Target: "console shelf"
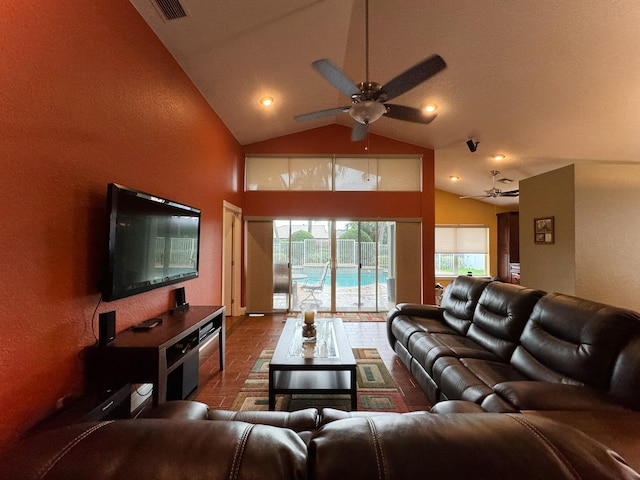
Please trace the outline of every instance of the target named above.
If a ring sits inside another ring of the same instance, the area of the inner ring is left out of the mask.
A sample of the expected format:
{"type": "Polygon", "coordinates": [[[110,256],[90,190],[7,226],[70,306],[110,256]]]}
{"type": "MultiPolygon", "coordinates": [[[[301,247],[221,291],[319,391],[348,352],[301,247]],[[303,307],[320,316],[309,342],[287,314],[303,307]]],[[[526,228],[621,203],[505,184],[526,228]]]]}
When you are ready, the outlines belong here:
{"type": "Polygon", "coordinates": [[[198,387],[199,347],[202,342],[217,334],[219,343],[220,369],[224,370],[225,332],[225,308],[220,306],[191,306],[186,310],[177,310],[159,315],[162,322],[153,328],[146,330],[137,330],[129,329],[119,333],[110,345],[89,347],[87,357],[87,383],[92,390],[109,388],[126,383],[153,383],[153,405],[169,400],[184,399],[191,395],[198,387]]]}

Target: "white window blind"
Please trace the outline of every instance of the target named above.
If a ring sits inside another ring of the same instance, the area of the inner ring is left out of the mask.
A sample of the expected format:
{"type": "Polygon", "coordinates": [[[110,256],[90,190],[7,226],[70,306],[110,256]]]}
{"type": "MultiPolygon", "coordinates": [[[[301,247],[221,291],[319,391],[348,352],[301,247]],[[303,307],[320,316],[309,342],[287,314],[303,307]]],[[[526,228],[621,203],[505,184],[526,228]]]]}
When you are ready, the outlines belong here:
{"type": "Polygon", "coordinates": [[[488,227],[482,227],[467,226],[461,227],[451,227],[435,226],[435,253],[457,253],[484,254],[488,254],[488,227]]]}
{"type": "Polygon", "coordinates": [[[437,277],[455,276],[461,274],[487,276],[489,272],[489,228],[482,226],[435,226],[435,271],[437,277]]]}
{"type": "Polygon", "coordinates": [[[300,190],[305,191],[421,191],[422,158],[418,156],[382,156],[378,157],[360,156],[343,157],[333,156],[316,157],[306,156],[247,156],[245,164],[245,191],[257,190],[274,191],[300,190]]]}

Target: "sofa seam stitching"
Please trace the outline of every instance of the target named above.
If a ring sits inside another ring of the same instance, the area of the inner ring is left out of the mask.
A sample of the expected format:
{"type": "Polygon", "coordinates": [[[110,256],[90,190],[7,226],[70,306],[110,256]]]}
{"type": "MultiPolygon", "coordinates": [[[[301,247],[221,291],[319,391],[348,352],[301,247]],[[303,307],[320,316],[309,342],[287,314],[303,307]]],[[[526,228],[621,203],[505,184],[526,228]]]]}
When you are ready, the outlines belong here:
{"type": "Polygon", "coordinates": [[[38,478],[44,478],[51,469],[73,448],[83,440],[97,430],[108,424],[113,423],[113,421],[108,421],[106,422],[102,422],[84,431],[75,437],[63,447],[61,451],[38,471],[38,478]]]}
{"type": "Polygon", "coordinates": [[[516,421],[528,429],[549,447],[556,455],[561,462],[572,472],[573,476],[577,479],[582,478],[569,461],[560,451],[553,442],[549,439],[536,427],[530,422],[526,419],[522,417],[518,417],[512,414],[507,414],[508,416],[516,421]]]}
{"type": "Polygon", "coordinates": [[[372,437],[374,448],[375,456],[379,474],[378,479],[383,480],[387,478],[386,463],[384,457],[384,453],[380,442],[378,433],[372,418],[367,418],[372,437]]]}
{"type": "Polygon", "coordinates": [[[230,479],[232,480],[238,478],[238,474],[240,469],[241,458],[243,457],[249,435],[255,425],[247,425],[244,430],[241,437],[240,441],[237,446],[235,450],[230,470],[230,479]]]}

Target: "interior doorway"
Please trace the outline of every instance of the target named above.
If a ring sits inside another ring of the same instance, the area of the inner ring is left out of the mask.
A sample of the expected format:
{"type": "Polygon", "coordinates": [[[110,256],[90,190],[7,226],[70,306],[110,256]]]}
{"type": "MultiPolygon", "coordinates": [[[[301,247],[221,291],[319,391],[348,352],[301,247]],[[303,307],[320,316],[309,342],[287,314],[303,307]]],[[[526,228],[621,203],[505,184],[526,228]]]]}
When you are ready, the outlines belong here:
{"type": "Polygon", "coordinates": [[[223,265],[222,297],[225,310],[227,316],[238,316],[243,314],[241,304],[241,280],[242,210],[238,207],[225,201],[223,203],[223,244],[222,267],[223,265]]]}

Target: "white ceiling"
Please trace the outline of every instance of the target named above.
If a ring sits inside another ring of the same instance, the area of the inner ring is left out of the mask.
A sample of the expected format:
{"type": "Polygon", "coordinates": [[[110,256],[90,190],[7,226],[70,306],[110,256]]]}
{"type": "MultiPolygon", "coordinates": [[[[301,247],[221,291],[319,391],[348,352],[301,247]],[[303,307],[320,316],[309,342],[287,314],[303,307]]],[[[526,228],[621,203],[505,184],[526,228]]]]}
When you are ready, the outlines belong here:
{"type": "MultiPolygon", "coordinates": [[[[430,102],[438,105],[438,117],[429,125],[414,124],[384,117],[370,125],[370,132],[436,150],[436,188],[462,195],[478,195],[492,186],[489,171],[495,169],[514,183],[498,186],[504,190],[518,189],[518,181],[565,165],[583,161],[640,162],[640,136],[636,131],[640,123],[640,2],[633,0],[369,0],[370,80],[383,84],[416,63],[437,52],[448,63],[448,68],[392,102],[420,108],[430,102]],[[470,137],[480,142],[475,153],[471,153],[464,142],[470,137]],[[499,162],[491,158],[498,152],[507,156],[499,162]],[[460,175],[460,181],[452,184],[449,175],[460,175]]],[[[356,83],[365,80],[364,0],[180,0],[188,15],[184,18],[166,21],[157,7],[156,0],[130,0],[241,144],[247,144],[333,123],[352,125],[348,114],[304,123],[295,122],[294,115],[350,104],[348,100],[309,66],[315,60],[327,57],[356,83]],[[259,104],[260,97],[273,96],[276,102],[268,109],[259,104]]],[[[501,205],[517,204],[517,199],[503,198],[491,202],[501,205]]]]}

